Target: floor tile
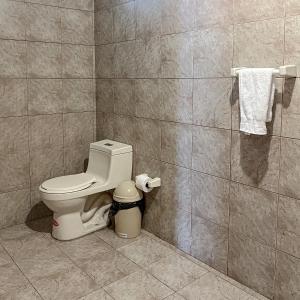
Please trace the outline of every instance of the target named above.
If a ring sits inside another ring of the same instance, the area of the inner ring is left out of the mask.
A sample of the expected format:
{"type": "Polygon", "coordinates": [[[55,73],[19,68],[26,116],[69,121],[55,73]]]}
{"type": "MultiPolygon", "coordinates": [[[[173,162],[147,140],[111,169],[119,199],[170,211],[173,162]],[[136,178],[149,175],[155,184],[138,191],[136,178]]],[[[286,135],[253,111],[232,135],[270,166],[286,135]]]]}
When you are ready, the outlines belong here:
{"type": "Polygon", "coordinates": [[[144,235],[142,232],[141,235],[136,238],[130,239],[126,239],[118,237],[113,230],[106,228],[101,230],[96,233],[99,237],[114,248],[116,249],[129,244],[138,240],[145,236],[144,235]]]}
{"type": "Polygon", "coordinates": [[[30,285],[28,281],[17,267],[15,264],[12,263],[0,266],[0,299],[2,299],[2,296],[11,292],[17,290],[25,288],[30,285]]]}
{"type": "Polygon", "coordinates": [[[91,292],[97,288],[96,284],[89,276],[84,273],[78,268],[74,266],[66,272],[66,271],[55,273],[49,276],[43,278],[33,283],[35,287],[42,297],[46,300],[69,299],[76,299],[91,292]]]}
{"type": "Polygon", "coordinates": [[[113,298],[102,289],[100,289],[85,296],[80,298],[79,300],[113,300],[113,298]]]}
{"type": "Polygon", "coordinates": [[[2,266],[6,265],[10,263],[12,263],[12,259],[11,258],[7,253],[4,248],[0,245],[0,266],[2,266]]]}
{"type": "Polygon", "coordinates": [[[226,281],[218,277],[211,273],[208,273],[201,277],[193,283],[187,286],[183,289],[178,292],[181,295],[187,300],[248,300],[255,300],[255,298],[232,285],[226,281]]]}
{"type": "Polygon", "coordinates": [[[151,274],[169,287],[176,291],[182,288],[195,280],[206,273],[207,271],[204,269],[183,257],[177,254],[173,254],[166,257],[153,264],[150,265],[147,269],[151,274]]]}
{"type": "Polygon", "coordinates": [[[166,298],[169,295],[173,293],[173,291],[159,281],[149,274],[143,271],[139,271],[132,274],[104,288],[114,299],[119,300],[151,300],[155,299],[157,300],[166,298]]]}
{"type": "Polygon", "coordinates": [[[92,257],[112,250],[112,248],[106,243],[95,235],[89,235],[70,241],[61,241],[63,242],[56,241],[56,245],[69,257],[74,261],[79,264],[84,262],[92,257]]]}
{"type": "Polygon", "coordinates": [[[164,299],[167,300],[185,300],[185,298],[184,298],[180,295],[176,293],[172,295],[171,295],[164,299]]]}
{"type": "Polygon", "coordinates": [[[114,251],[107,252],[92,258],[87,262],[81,266],[82,270],[86,272],[90,277],[94,279],[99,287],[102,287],[120,279],[130,274],[139,270],[140,269],[137,265],[127,258],[118,252],[114,250],[114,251]]]}
{"type": "Polygon", "coordinates": [[[123,247],[119,248],[118,250],[127,257],[139,265],[146,267],[150,264],[155,262],[162,258],[172,254],[174,252],[168,248],[148,237],[141,238],[142,239],[123,247]]]}
{"type": "Polygon", "coordinates": [[[28,287],[17,289],[15,289],[7,293],[2,295],[0,291],[0,297],[1,299],[10,300],[42,300],[42,299],[36,290],[31,286],[26,286],[28,287]]]}

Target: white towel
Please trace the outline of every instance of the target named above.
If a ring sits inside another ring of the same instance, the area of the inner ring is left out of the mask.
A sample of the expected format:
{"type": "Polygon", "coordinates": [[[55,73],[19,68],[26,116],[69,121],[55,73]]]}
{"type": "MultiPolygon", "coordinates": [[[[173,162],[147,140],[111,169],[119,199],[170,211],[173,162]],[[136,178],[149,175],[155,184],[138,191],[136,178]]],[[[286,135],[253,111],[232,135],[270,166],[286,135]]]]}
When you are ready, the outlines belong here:
{"type": "Polygon", "coordinates": [[[239,70],[239,86],[240,114],[241,118],[240,125],[240,130],[248,134],[264,135],[267,134],[266,123],[272,121],[272,108],[274,100],[275,88],[275,83],[273,79],[273,68],[247,68],[239,70]]]}

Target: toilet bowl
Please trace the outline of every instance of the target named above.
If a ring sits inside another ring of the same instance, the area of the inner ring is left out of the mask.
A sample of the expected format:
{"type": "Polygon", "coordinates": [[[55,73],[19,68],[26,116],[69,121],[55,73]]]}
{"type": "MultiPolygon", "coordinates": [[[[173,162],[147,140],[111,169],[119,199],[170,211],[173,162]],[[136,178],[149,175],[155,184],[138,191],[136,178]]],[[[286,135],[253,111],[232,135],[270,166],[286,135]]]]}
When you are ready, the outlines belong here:
{"type": "Polygon", "coordinates": [[[131,179],[132,171],[132,146],[125,144],[109,140],[104,140],[90,144],[89,160],[87,172],[73,175],[62,176],[50,179],[42,183],[39,188],[42,199],[48,208],[54,212],[53,217],[52,236],[59,240],[70,240],[87,234],[107,226],[108,211],[110,207],[110,203],[96,209],[89,219],[85,218],[88,213],[84,212],[85,203],[89,196],[116,188],[121,182],[131,179]]]}

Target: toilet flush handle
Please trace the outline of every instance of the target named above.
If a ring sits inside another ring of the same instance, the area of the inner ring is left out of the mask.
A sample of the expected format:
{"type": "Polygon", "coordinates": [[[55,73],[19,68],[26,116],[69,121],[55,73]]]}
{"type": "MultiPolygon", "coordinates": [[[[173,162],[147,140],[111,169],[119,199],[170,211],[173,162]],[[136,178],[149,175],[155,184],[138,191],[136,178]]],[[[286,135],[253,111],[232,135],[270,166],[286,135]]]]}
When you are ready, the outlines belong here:
{"type": "Polygon", "coordinates": [[[161,179],[157,177],[155,178],[154,178],[148,181],[147,185],[149,188],[153,188],[161,186],[161,179]]]}

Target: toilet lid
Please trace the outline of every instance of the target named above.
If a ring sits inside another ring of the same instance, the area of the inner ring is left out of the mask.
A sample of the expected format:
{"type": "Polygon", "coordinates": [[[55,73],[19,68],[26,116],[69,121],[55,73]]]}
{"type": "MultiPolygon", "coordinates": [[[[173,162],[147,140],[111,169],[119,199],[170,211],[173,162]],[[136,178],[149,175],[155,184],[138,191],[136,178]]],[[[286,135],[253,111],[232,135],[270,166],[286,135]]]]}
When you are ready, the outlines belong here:
{"type": "Polygon", "coordinates": [[[96,181],[95,177],[86,173],[82,173],[78,174],[58,177],[50,179],[44,182],[41,186],[46,192],[51,193],[63,193],[79,191],[89,187],[92,183],[96,182],[96,181]]]}

